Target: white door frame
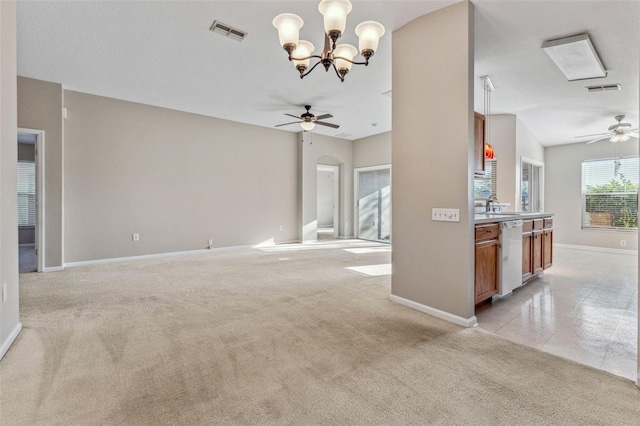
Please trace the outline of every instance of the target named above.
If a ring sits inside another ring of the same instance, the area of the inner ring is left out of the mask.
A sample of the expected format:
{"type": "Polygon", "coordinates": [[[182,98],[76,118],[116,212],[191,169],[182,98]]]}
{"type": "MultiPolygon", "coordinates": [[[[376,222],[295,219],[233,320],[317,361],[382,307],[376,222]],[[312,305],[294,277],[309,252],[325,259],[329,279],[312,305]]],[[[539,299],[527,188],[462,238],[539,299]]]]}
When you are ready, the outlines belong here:
{"type": "MultiPolygon", "coordinates": [[[[354,168],[354,222],[354,236],[356,239],[360,239],[359,232],[359,210],[358,201],[359,179],[359,173],[362,172],[377,170],[383,170],[388,169],[390,173],[390,186],[392,189],[392,164],[385,164],[384,165],[370,166],[366,167],[354,168]]],[[[392,229],[392,208],[389,212],[390,229],[392,229]]],[[[393,233],[391,231],[391,237],[389,242],[391,242],[393,233]]],[[[391,198],[393,195],[391,191],[391,198]]]]}
{"type": "Polygon", "coordinates": [[[44,160],[45,148],[45,132],[41,130],[22,128],[18,128],[16,133],[36,135],[35,153],[36,187],[36,220],[35,249],[37,250],[36,263],[37,271],[41,272],[45,270],[45,176],[45,164],[44,160]]]}
{"type": "Polygon", "coordinates": [[[518,210],[519,212],[521,207],[522,201],[522,169],[523,163],[528,163],[534,166],[541,168],[540,172],[539,187],[540,209],[541,212],[544,212],[544,188],[545,170],[545,166],[544,162],[542,162],[524,157],[521,157],[519,167],[517,174],[518,183],[517,186],[518,195],[517,202],[518,210]]]}
{"type": "Polygon", "coordinates": [[[317,164],[317,171],[327,171],[333,173],[333,219],[334,239],[339,239],[339,203],[340,171],[340,167],[332,165],[317,164]]]}

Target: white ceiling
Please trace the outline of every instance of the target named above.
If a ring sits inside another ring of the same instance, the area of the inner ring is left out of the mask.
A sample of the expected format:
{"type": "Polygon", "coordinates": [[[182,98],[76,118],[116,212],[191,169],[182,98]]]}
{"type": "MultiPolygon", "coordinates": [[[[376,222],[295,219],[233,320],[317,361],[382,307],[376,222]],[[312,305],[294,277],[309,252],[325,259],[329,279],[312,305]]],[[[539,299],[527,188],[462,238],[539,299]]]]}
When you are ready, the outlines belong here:
{"type": "MultiPolygon", "coordinates": [[[[342,42],[358,45],[353,29],[362,20],[378,20],[388,29],[368,67],[354,67],[344,83],[320,67],[302,81],[281,48],[271,19],[281,12],[294,12],[306,20],[300,36],[322,48],[322,17],[317,10],[317,1],[235,1],[195,2],[18,2],[18,75],[62,83],[68,89],[269,127],[291,121],[284,113],[301,114],[308,103],[315,114],[332,113],[335,118],[327,120],[341,125],[340,130],[316,126],[315,132],[351,140],[391,130],[391,98],[382,94],[391,89],[391,32],[416,18],[457,1],[354,1],[342,42]],[[241,43],[208,31],[215,19],[249,33],[241,43]]],[[[492,112],[516,114],[545,146],[576,142],[573,136],[604,132],[614,122],[613,115],[625,114],[635,128],[638,124],[638,86],[640,42],[640,1],[483,1],[476,1],[476,76],[489,75],[497,88],[492,97],[492,112]],[[608,78],[569,83],[540,48],[542,41],[588,31],[608,73],[608,78]],[[584,85],[621,83],[622,91],[587,93],[584,85]]],[[[483,112],[482,85],[476,78],[476,111],[483,112]]],[[[282,130],[300,131],[294,124],[282,130]]]]}

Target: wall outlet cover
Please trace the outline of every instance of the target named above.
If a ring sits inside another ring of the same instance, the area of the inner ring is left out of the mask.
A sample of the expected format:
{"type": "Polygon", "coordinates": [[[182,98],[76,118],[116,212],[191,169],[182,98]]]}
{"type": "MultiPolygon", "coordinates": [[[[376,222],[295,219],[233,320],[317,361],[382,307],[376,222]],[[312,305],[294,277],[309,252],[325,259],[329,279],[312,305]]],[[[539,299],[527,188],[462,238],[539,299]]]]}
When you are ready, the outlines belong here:
{"type": "Polygon", "coordinates": [[[2,285],[2,301],[5,303],[8,297],[8,287],[7,283],[6,283],[2,285]]]}

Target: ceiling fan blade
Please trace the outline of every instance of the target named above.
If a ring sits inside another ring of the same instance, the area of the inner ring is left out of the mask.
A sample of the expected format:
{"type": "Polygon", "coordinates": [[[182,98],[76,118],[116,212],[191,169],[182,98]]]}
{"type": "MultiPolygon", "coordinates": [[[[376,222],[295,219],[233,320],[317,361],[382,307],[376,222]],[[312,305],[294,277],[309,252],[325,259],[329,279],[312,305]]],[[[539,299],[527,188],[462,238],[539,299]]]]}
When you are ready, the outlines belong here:
{"type": "Polygon", "coordinates": [[[602,136],[593,140],[586,142],[586,144],[589,144],[594,143],[598,141],[608,139],[609,137],[608,133],[606,136],[602,136]]]}
{"type": "Polygon", "coordinates": [[[295,121],[297,122],[293,122],[281,124],[275,126],[275,127],[279,127],[293,124],[297,124],[303,121],[295,121]]]}
{"type": "Polygon", "coordinates": [[[589,137],[600,136],[611,135],[611,133],[601,133],[597,134],[584,135],[573,137],[576,138],[582,138],[589,137]]]}
{"type": "Polygon", "coordinates": [[[324,114],[319,116],[318,117],[317,115],[316,120],[323,120],[328,118],[332,118],[334,116],[330,114],[324,114]]]}
{"type": "Polygon", "coordinates": [[[296,116],[291,114],[285,113],[284,115],[292,117],[298,119],[300,119],[300,116],[296,116]]]}
{"type": "Polygon", "coordinates": [[[339,128],[339,125],[334,124],[325,122],[317,121],[316,120],[315,124],[321,125],[333,128],[339,128]]]}
{"type": "Polygon", "coordinates": [[[639,136],[638,132],[631,132],[627,134],[630,135],[628,136],[638,139],[639,137],[639,136]]]}

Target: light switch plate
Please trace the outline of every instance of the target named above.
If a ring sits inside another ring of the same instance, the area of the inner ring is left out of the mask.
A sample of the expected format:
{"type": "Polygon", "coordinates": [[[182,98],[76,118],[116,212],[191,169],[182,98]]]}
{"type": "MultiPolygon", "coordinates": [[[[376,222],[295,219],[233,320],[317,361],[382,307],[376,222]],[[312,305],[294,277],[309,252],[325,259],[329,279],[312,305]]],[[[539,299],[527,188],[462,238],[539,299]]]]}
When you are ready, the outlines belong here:
{"type": "Polygon", "coordinates": [[[459,209],[436,208],[432,208],[432,220],[435,221],[460,222],[460,218],[459,209]]]}

